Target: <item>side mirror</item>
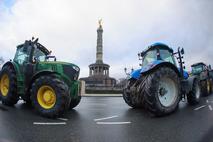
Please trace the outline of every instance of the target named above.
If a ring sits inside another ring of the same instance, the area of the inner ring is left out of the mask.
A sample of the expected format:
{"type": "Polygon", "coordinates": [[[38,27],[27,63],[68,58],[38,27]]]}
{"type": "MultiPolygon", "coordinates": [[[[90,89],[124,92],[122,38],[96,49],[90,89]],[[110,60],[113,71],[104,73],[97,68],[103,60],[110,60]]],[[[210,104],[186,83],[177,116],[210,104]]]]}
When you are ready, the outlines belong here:
{"type": "Polygon", "coordinates": [[[209,69],[211,70],[211,65],[209,65],[209,69]]]}
{"type": "Polygon", "coordinates": [[[183,48],[181,50],[181,54],[184,54],[185,52],[183,48]]]}

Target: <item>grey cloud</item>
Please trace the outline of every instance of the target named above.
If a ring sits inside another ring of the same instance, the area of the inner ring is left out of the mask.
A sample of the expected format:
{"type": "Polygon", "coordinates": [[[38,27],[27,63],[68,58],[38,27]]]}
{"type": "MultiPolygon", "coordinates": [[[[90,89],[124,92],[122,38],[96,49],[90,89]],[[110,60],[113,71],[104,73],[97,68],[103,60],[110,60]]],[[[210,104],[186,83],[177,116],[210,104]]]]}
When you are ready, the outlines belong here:
{"type": "Polygon", "coordinates": [[[99,18],[103,18],[104,35],[104,61],[111,65],[110,71],[112,76],[119,78],[124,77],[123,68],[126,67],[130,68],[132,67],[137,68],[139,63],[137,53],[143,50],[150,44],[157,41],[165,42],[176,50],[178,46],[184,47],[186,52],[185,56],[185,60],[188,70],[190,65],[196,62],[201,61],[212,63],[213,49],[213,23],[212,18],[213,8],[213,1],[209,0],[204,0],[200,1],[194,0],[159,0],[161,1],[151,0],[132,1],[126,0],[80,0],[76,1],[72,0],[33,0],[29,1],[19,0],[11,7],[11,13],[4,9],[1,11],[0,24],[0,49],[8,49],[0,53],[4,56],[12,56],[15,46],[32,36],[38,36],[43,44],[52,50],[55,55],[60,59],[78,64],[81,68],[81,76],[88,76],[88,64],[95,62],[96,35],[97,21],[99,18]]]}

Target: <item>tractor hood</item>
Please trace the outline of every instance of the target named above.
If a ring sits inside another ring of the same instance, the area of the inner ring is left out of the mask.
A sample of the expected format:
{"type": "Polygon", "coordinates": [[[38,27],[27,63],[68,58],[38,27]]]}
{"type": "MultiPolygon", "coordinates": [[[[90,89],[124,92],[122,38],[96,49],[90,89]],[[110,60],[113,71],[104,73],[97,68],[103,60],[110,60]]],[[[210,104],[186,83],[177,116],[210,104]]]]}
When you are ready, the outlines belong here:
{"type": "Polygon", "coordinates": [[[67,76],[69,79],[73,80],[77,80],[79,76],[80,70],[80,69],[77,65],[70,63],[66,62],[54,61],[46,61],[44,62],[39,62],[37,65],[37,70],[46,70],[55,72],[60,74],[63,75],[67,76]]]}

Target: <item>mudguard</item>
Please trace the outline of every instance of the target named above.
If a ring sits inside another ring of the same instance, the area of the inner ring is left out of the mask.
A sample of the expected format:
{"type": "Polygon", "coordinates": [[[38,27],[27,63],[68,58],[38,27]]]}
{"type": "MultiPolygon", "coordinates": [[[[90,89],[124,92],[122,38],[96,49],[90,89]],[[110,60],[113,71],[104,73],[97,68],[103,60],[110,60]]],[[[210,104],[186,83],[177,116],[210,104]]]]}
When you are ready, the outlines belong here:
{"type": "Polygon", "coordinates": [[[9,66],[8,65],[13,67],[18,75],[20,72],[18,66],[15,62],[9,61],[5,63],[2,67],[3,69],[5,66],[9,66]]]}
{"type": "MultiPolygon", "coordinates": [[[[184,70],[183,73],[184,79],[188,79],[189,77],[189,73],[188,72],[184,70]]],[[[178,68],[178,69],[180,73],[180,68],[178,68]]]]}
{"type": "Polygon", "coordinates": [[[134,70],[134,71],[130,73],[130,78],[139,79],[141,74],[141,70],[143,69],[136,69],[138,70],[134,70]]]}
{"type": "Polygon", "coordinates": [[[154,70],[160,67],[164,66],[172,68],[178,75],[179,76],[181,76],[179,71],[177,67],[173,64],[172,63],[161,60],[157,60],[152,62],[151,62],[147,64],[147,65],[142,68],[140,73],[142,74],[146,74],[149,73],[154,70]]]}

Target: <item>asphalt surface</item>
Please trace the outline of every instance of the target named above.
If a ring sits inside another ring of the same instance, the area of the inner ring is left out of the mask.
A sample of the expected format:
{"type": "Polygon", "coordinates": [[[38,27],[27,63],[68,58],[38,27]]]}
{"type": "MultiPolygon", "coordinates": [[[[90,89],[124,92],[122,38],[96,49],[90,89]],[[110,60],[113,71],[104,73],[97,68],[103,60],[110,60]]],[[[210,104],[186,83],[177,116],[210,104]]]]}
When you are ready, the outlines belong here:
{"type": "Polygon", "coordinates": [[[61,119],[50,119],[44,118],[38,115],[30,108],[21,101],[13,107],[9,107],[3,106],[0,102],[0,142],[209,142],[213,141],[213,95],[201,99],[201,104],[194,106],[190,106],[185,102],[181,102],[177,111],[169,116],[157,118],[150,117],[148,113],[143,110],[137,109],[133,109],[126,105],[121,97],[83,97],[79,106],[65,114],[61,119]]]}

